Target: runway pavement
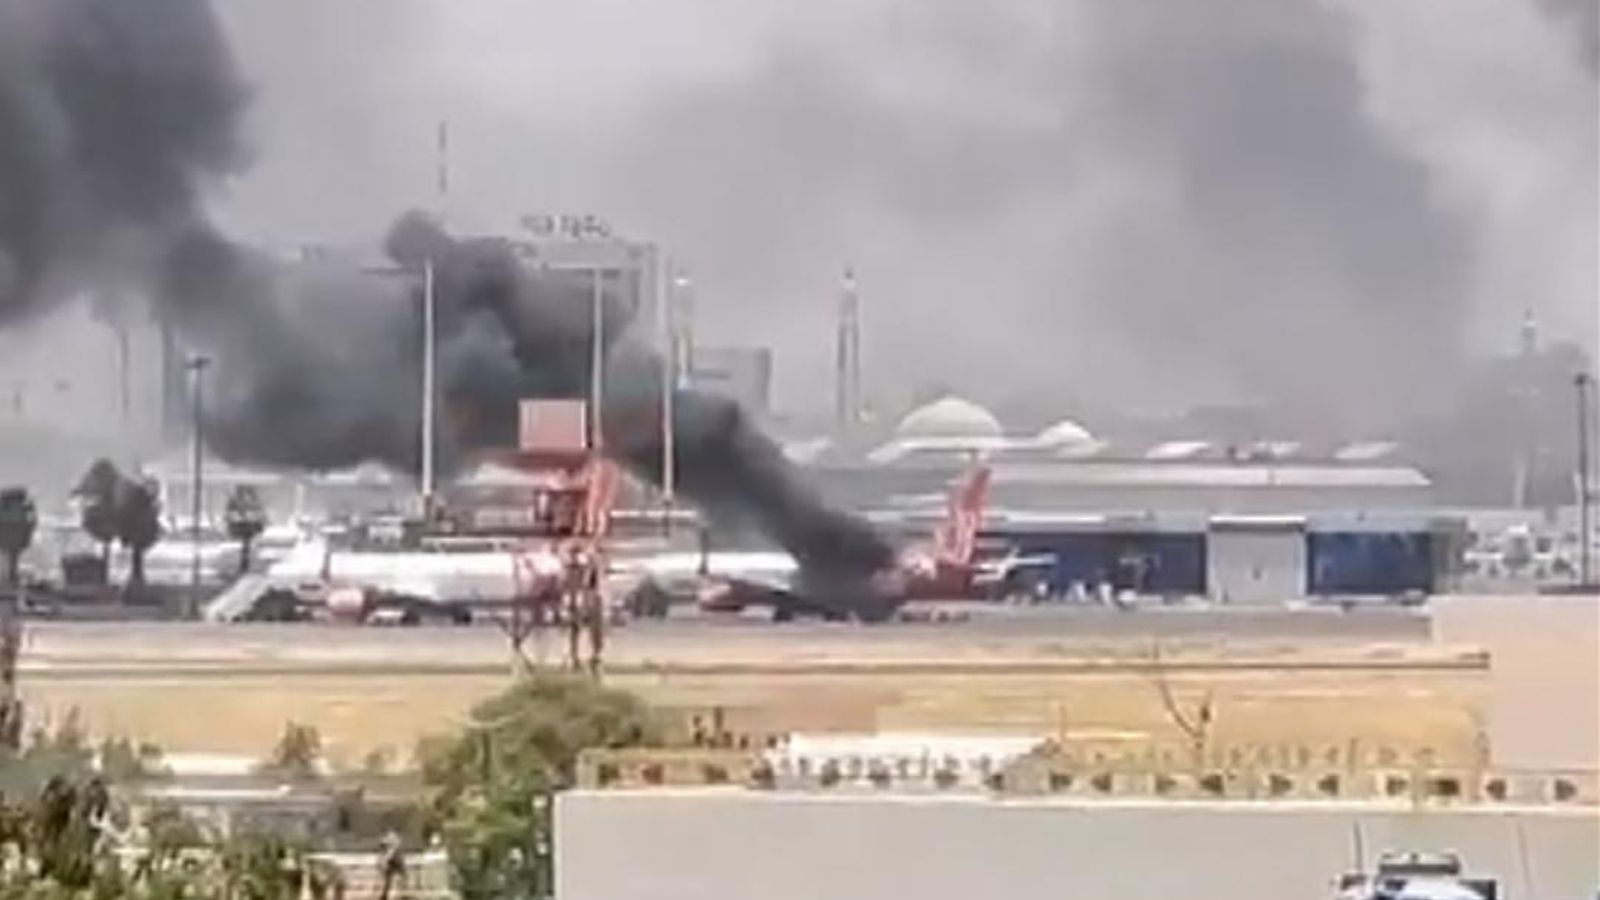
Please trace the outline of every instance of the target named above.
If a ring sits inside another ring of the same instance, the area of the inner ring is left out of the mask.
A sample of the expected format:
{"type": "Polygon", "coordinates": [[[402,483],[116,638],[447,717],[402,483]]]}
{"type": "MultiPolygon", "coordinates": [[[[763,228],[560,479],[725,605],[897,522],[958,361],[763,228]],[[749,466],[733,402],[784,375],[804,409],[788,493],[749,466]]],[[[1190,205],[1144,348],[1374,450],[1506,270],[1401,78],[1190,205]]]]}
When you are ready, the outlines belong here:
{"type": "MultiPolygon", "coordinates": [[[[1149,735],[1169,726],[1150,677],[1158,667],[1187,689],[1216,691],[1227,711],[1225,727],[1236,740],[1273,742],[1286,737],[1339,742],[1353,733],[1377,745],[1428,746],[1446,755],[1466,753],[1485,661],[1469,648],[1434,646],[1426,616],[1415,611],[1241,611],[988,608],[964,622],[878,625],[689,618],[631,623],[611,633],[605,656],[606,680],[675,715],[725,709],[731,727],[757,733],[804,730],[999,730],[1045,733],[1065,726],[1149,735]]],[[[494,625],[393,628],[316,625],[37,622],[26,631],[19,679],[31,711],[48,719],[74,712],[92,733],[133,736],[176,752],[265,753],[289,720],[318,727],[330,755],[353,767],[374,748],[405,753],[423,736],[454,730],[474,705],[506,687],[512,668],[506,637],[494,625]]],[[[527,655],[560,666],[564,634],[547,633],[527,655]]]]}
{"type": "MultiPolygon", "coordinates": [[[[760,620],[696,616],[628,623],[609,632],[607,662],[619,666],[767,666],[1013,663],[1136,656],[1155,643],[1177,656],[1198,651],[1210,659],[1249,658],[1289,662],[1295,659],[1407,657],[1427,652],[1430,623],[1425,611],[1393,609],[1331,610],[1285,610],[1152,609],[1127,612],[1107,609],[976,607],[966,621],[877,625],[809,622],[777,624],[760,620]]],[[[504,667],[508,640],[495,624],[379,628],[312,624],[232,625],[148,622],[95,623],[31,622],[27,628],[22,665],[36,671],[127,666],[253,668],[415,667],[420,669],[504,667]]],[[[558,650],[562,635],[552,632],[541,637],[547,653],[558,650]]]]}

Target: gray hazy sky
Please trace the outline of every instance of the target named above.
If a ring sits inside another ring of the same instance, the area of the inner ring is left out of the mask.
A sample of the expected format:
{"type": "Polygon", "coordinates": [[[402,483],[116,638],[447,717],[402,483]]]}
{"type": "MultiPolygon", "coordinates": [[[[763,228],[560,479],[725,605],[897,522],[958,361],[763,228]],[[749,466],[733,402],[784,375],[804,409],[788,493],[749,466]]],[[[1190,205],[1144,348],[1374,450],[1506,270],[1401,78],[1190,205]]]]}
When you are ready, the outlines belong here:
{"type": "Polygon", "coordinates": [[[771,344],[779,353],[780,402],[811,409],[825,405],[834,289],[843,263],[858,268],[865,306],[869,390],[893,403],[926,383],[1147,407],[1252,396],[1314,404],[1357,422],[1371,406],[1427,400],[1471,353],[1511,345],[1524,307],[1536,311],[1547,335],[1597,342],[1596,85],[1592,4],[1562,0],[1059,0],[814,0],[805,4],[770,0],[219,0],[255,95],[248,123],[253,167],[214,202],[227,226],[245,238],[285,243],[375,237],[401,207],[430,198],[434,121],[452,123],[453,215],[463,227],[500,230],[530,211],[598,211],[630,234],[659,240],[693,269],[706,339],[771,344]]]}

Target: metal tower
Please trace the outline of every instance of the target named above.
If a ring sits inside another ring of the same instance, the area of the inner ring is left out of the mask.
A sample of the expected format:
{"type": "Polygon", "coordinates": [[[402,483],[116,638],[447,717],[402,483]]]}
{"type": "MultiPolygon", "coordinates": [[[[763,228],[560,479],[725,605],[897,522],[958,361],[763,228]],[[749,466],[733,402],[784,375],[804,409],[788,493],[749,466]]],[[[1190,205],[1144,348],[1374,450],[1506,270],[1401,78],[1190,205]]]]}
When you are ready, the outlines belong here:
{"type": "Polygon", "coordinates": [[[842,432],[853,430],[860,422],[861,406],[860,306],[856,280],[852,268],[847,267],[844,272],[839,301],[836,341],[836,384],[835,409],[836,427],[842,432]]]}

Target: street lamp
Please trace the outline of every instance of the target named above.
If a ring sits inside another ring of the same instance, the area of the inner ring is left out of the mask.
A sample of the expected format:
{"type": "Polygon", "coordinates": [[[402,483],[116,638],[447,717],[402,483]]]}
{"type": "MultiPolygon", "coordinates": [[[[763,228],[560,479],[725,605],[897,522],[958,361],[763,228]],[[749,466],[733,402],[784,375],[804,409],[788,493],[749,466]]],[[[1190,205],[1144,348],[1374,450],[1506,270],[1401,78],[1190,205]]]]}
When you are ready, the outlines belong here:
{"type": "Polygon", "coordinates": [[[431,519],[435,490],[434,481],[436,365],[436,298],[434,265],[431,258],[424,262],[423,309],[424,330],[422,404],[421,467],[421,488],[424,516],[431,519]]]}
{"type": "Polygon", "coordinates": [[[534,897],[543,900],[552,897],[554,892],[553,815],[553,794],[546,790],[536,794],[532,801],[531,829],[534,885],[534,897]]]}
{"type": "Polygon", "coordinates": [[[680,388],[688,386],[694,363],[694,343],[695,309],[692,278],[685,272],[679,272],[673,279],[673,289],[669,302],[670,343],[673,369],[672,376],[674,386],[680,388]]]}
{"type": "MultiPolygon", "coordinates": [[[[420,422],[418,441],[420,464],[418,475],[420,499],[424,518],[431,516],[435,491],[436,420],[437,300],[437,275],[434,260],[430,257],[423,261],[420,274],[422,281],[422,344],[420,348],[422,371],[420,422]]],[[[378,266],[363,268],[364,272],[380,276],[401,278],[414,287],[418,271],[408,266],[378,266]]],[[[412,287],[405,292],[410,296],[412,287]]]]}
{"type": "Polygon", "coordinates": [[[1593,491],[1591,482],[1589,413],[1591,404],[1589,394],[1594,379],[1586,372],[1579,372],[1574,377],[1577,408],[1577,465],[1576,480],[1579,510],[1579,584],[1586,587],[1592,583],[1591,554],[1591,502],[1593,491]]]}
{"type": "Polygon", "coordinates": [[[603,447],[602,409],[604,384],[604,270],[597,265],[592,269],[592,313],[590,359],[590,380],[591,450],[597,452],[603,447]]]}
{"type": "Polygon", "coordinates": [[[201,567],[200,544],[200,526],[203,513],[203,373],[212,360],[202,354],[194,354],[184,363],[191,380],[191,424],[192,438],[191,453],[190,594],[189,602],[191,614],[198,605],[200,594],[201,567]]]}
{"type": "Polygon", "coordinates": [[[661,440],[662,444],[661,469],[663,532],[670,537],[676,496],[676,463],[675,392],[682,386],[684,312],[681,308],[683,298],[692,286],[687,273],[678,271],[671,279],[660,306],[662,341],[664,352],[661,376],[661,440]]]}

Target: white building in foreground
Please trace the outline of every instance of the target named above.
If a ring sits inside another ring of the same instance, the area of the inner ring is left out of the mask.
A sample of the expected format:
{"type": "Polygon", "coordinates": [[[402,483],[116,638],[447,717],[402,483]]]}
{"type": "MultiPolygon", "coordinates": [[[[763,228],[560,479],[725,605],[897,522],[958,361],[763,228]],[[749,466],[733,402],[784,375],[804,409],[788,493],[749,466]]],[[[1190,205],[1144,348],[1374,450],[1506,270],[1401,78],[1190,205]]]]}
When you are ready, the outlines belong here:
{"type": "Polygon", "coordinates": [[[572,791],[557,802],[557,895],[564,900],[880,900],[893,897],[920,900],[1062,900],[1312,900],[1335,896],[1334,879],[1357,866],[1357,842],[1367,865],[1385,850],[1448,850],[1460,853],[1471,873],[1498,880],[1502,897],[1537,900],[1589,900],[1600,886],[1600,817],[1594,807],[1410,809],[1401,804],[1105,801],[994,798],[980,795],[820,794],[696,788],[572,791]]]}

